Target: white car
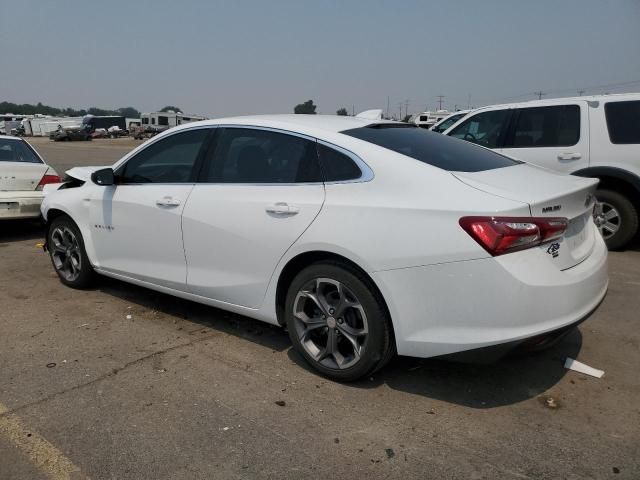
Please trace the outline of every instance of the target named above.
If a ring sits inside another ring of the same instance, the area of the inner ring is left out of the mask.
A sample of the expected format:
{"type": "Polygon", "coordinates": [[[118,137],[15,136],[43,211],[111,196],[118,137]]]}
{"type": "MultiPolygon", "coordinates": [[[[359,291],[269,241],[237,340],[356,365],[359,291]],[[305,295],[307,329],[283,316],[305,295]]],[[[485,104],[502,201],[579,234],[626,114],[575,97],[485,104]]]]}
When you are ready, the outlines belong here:
{"type": "Polygon", "coordinates": [[[446,130],[444,134],[470,141],[495,150],[511,157],[553,170],[578,176],[596,178],[600,180],[597,196],[599,203],[595,216],[595,220],[609,248],[616,249],[623,248],[633,240],[639,229],[640,219],[640,113],[640,93],[537,100],[514,104],[488,106],[475,110],[446,130]]]}
{"type": "Polygon", "coordinates": [[[441,133],[445,132],[448,128],[456,123],[472,110],[459,110],[444,118],[439,121],[428,129],[437,133],[441,133]]]}
{"type": "Polygon", "coordinates": [[[15,219],[38,218],[40,214],[40,207],[43,197],[42,190],[45,184],[59,183],[60,179],[54,170],[48,166],[35,150],[25,141],[21,138],[6,136],[0,136],[0,220],[15,219]]]}
{"type": "Polygon", "coordinates": [[[284,115],[231,118],[194,123],[171,129],[140,146],[109,168],[75,168],[66,173],[75,180],[47,194],[41,210],[48,223],[47,247],[60,281],[74,288],[86,287],[97,273],[287,327],[294,346],[318,371],[337,380],[354,380],[381,367],[395,353],[426,358],[486,347],[543,342],[583,320],[599,305],[607,290],[607,250],[591,218],[597,180],[553,174],[474,145],[402,123],[317,115],[284,115]]]}

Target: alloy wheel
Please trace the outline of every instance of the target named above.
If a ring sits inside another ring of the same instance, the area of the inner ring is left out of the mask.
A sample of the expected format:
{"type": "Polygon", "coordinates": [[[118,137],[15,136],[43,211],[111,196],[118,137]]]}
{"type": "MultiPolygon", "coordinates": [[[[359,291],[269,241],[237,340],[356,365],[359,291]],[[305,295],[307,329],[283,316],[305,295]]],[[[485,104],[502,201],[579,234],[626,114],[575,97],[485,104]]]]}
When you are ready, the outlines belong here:
{"type": "Polygon", "coordinates": [[[621,216],[617,209],[612,205],[606,202],[599,202],[594,211],[594,220],[597,227],[605,240],[610,238],[617,233],[621,226],[621,216]]]}
{"type": "Polygon", "coordinates": [[[339,281],[328,278],[316,278],[304,285],[296,295],[293,305],[293,314],[296,333],[300,343],[311,358],[327,368],[343,370],[354,365],[361,359],[367,344],[368,330],[367,317],[363,307],[352,291],[339,281]]]}
{"type": "Polygon", "coordinates": [[[80,275],[82,258],[80,244],[75,234],[68,228],[64,226],[56,226],[51,233],[51,243],[50,247],[52,259],[56,270],[61,275],[68,281],[75,281],[80,275]]]}

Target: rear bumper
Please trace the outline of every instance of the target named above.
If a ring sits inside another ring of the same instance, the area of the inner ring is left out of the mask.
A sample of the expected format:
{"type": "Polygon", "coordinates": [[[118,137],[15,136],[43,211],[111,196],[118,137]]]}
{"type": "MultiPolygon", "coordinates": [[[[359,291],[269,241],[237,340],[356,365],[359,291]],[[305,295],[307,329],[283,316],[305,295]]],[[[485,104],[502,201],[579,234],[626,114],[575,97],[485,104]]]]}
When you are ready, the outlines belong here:
{"type": "Polygon", "coordinates": [[[595,310],[606,294],[608,283],[606,246],[598,234],[592,254],[578,266],[562,271],[544,262],[530,261],[534,256],[521,252],[500,257],[386,271],[373,273],[373,277],[385,297],[392,316],[399,354],[420,357],[432,357],[510,343],[517,344],[531,338],[559,330],[581,321],[595,310]]]}
{"type": "Polygon", "coordinates": [[[0,219],[11,219],[34,218],[40,217],[40,207],[42,202],[43,196],[41,191],[15,192],[9,191],[7,192],[0,192],[0,219]]]}

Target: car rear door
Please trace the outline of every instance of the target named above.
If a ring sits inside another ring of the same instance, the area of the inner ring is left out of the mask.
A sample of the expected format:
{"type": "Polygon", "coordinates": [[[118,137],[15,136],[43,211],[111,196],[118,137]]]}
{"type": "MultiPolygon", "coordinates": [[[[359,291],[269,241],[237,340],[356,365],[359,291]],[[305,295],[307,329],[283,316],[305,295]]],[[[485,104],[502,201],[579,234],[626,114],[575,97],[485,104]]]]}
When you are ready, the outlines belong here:
{"type": "Polygon", "coordinates": [[[258,309],[262,304],[269,281],[280,259],[317,216],[324,202],[325,192],[319,166],[315,140],[291,133],[260,128],[228,126],[217,130],[213,154],[205,161],[200,180],[191,193],[183,214],[182,225],[188,273],[187,280],[189,292],[226,303],[258,309]]]}
{"type": "Polygon", "coordinates": [[[184,207],[195,183],[195,175],[212,129],[200,127],[179,131],[159,139],[134,155],[116,169],[116,185],[95,188],[91,201],[91,234],[97,258],[97,266],[103,270],[183,291],[186,286],[186,264],[182,237],[181,220],[184,207]]]}
{"type": "Polygon", "coordinates": [[[586,101],[573,101],[566,104],[553,104],[533,106],[521,106],[514,111],[513,119],[502,149],[502,153],[511,157],[546,168],[565,173],[569,173],[587,167],[589,163],[589,131],[588,106],[586,101]]]}

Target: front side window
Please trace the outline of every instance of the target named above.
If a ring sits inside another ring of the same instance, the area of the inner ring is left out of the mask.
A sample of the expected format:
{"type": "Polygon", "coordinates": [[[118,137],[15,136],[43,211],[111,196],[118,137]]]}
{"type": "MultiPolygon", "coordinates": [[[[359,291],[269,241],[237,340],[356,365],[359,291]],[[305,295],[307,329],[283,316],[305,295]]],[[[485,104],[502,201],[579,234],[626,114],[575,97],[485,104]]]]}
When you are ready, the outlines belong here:
{"type": "Polygon", "coordinates": [[[442,122],[432,128],[433,132],[442,133],[455,123],[466,114],[463,113],[461,114],[454,114],[446,118],[442,122]]]}
{"type": "Polygon", "coordinates": [[[130,159],[116,172],[118,183],[187,183],[192,181],[193,168],[208,133],[210,129],[196,129],[171,135],[150,145],[130,159]]]}
{"type": "Polygon", "coordinates": [[[607,102],[605,105],[605,115],[610,139],[613,144],[640,144],[640,101],[625,101],[621,102],[607,102]]]}
{"type": "Polygon", "coordinates": [[[509,115],[509,110],[496,110],[479,113],[469,118],[453,130],[449,135],[455,138],[460,138],[488,148],[499,148],[506,132],[509,115]]]}
{"type": "Polygon", "coordinates": [[[518,111],[513,133],[505,143],[505,148],[548,147],[571,146],[579,142],[580,134],[580,107],[576,105],[562,105],[556,106],[523,108],[518,111]]]}
{"type": "Polygon", "coordinates": [[[322,178],[316,150],[316,142],[296,136],[267,130],[244,128],[223,128],[217,137],[214,158],[208,172],[204,172],[205,182],[214,183],[236,183],[267,184],[321,182],[322,178]]]}
{"type": "Polygon", "coordinates": [[[424,163],[449,171],[476,172],[506,167],[523,163],[486,149],[478,147],[468,142],[464,142],[450,137],[425,130],[412,125],[390,124],[381,123],[340,132],[342,133],[369,142],[407,156],[424,163]]]}
{"type": "Polygon", "coordinates": [[[0,136],[0,162],[11,162],[34,163],[41,163],[41,161],[26,143],[22,141],[10,140],[3,140],[0,136]]]}
{"type": "Polygon", "coordinates": [[[318,151],[325,181],[330,182],[346,181],[358,179],[362,176],[362,172],[353,160],[345,154],[340,152],[335,149],[318,143],[318,151]]]}

